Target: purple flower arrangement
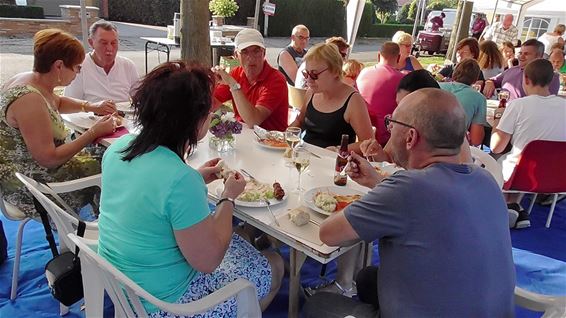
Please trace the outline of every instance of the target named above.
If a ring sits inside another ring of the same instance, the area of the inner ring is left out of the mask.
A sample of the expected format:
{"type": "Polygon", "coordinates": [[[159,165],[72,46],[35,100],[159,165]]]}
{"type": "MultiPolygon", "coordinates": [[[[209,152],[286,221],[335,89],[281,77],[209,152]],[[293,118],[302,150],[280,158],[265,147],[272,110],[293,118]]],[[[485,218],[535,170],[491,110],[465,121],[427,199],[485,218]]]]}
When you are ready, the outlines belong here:
{"type": "Polygon", "coordinates": [[[234,113],[225,109],[219,109],[212,114],[209,131],[218,139],[224,139],[233,140],[233,134],[240,134],[242,129],[242,124],[235,119],[234,113]]]}

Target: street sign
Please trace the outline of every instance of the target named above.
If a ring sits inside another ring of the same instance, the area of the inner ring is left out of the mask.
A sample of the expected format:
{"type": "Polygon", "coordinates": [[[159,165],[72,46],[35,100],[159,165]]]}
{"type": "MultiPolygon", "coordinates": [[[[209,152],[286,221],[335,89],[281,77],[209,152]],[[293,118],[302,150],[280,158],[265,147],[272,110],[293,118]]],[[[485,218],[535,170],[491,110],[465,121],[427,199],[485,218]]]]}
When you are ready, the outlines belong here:
{"type": "Polygon", "coordinates": [[[263,11],[265,15],[272,16],[275,14],[276,6],[276,4],[274,3],[265,2],[263,5],[263,11]]]}

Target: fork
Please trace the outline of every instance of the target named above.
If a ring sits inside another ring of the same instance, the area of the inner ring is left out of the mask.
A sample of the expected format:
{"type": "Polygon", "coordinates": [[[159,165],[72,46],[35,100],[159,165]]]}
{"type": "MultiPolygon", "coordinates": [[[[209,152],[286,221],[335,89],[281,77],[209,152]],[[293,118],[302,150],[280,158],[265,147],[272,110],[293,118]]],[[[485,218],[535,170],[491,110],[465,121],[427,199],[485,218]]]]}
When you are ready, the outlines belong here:
{"type": "Polygon", "coordinates": [[[265,199],[264,202],[266,203],[268,211],[269,211],[273,218],[276,225],[279,226],[280,226],[280,225],[277,219],[272,211],[270,207],[271,203],[270,204],[269,200],[265,199]]]}
{"type": "Polygon", "coordinates": [[[241,172],[246,176],[252,180],[256,181],[254,180],[256,180],[250,173],[243,169],[240,169],[241,172]]]}

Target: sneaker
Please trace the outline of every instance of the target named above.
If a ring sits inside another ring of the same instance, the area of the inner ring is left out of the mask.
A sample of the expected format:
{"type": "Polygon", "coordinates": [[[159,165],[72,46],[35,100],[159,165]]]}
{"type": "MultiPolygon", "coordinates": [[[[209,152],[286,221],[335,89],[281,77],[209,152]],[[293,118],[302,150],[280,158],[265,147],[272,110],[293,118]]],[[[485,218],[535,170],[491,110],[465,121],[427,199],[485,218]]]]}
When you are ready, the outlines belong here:
{"type": "Polygon", "coordinates": [[[522,210],[520,212],[519,210],[519,215],[516,221],[515,227],[516,229],[527,228],[531,226],[529,215],[526,211],[522,210]]]}
{"type": "Polygon", "coordinates": [[[508,209],[509,219],[509,228],[515,228],[516,224],[519,214],[520,213],[512,209],[508,209]]]}

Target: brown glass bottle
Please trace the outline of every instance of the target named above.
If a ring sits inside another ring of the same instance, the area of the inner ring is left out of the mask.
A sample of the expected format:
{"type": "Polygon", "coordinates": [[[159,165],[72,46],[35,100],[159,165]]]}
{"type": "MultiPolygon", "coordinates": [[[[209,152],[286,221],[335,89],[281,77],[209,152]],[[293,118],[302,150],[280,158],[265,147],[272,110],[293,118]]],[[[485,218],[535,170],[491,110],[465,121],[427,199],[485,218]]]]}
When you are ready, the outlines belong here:
{"type": "Polygon", "coordinates": [[[341,172],[347,164],[347,160],[349,153],[348,154],[349,135],[345,134],[342,134],[341,141],[341,145],[336,160],[334,176],[334,184],[340,186],[345,186],[347,183],[347,174],[341,174],[341,172]]]}

